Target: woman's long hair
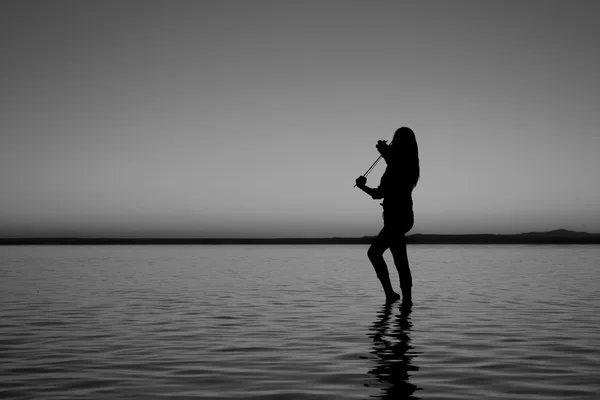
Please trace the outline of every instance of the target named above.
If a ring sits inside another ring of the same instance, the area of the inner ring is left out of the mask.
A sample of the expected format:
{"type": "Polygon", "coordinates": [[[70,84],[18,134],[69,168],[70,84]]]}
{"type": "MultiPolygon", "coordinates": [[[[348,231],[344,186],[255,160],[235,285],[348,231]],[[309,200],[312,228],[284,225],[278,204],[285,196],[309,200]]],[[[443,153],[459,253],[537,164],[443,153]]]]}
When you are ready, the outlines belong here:
{"type": "Polygon", "coordinates": [[[420,177],[420,172],[418,147],[415,135],[412,129],[405,127],[401,127],[394,133],[393,140],[393,147],[397,149],[396,157],[402,170],[402,175],[405,176],[413,189],[415,188],[420,177]]]}

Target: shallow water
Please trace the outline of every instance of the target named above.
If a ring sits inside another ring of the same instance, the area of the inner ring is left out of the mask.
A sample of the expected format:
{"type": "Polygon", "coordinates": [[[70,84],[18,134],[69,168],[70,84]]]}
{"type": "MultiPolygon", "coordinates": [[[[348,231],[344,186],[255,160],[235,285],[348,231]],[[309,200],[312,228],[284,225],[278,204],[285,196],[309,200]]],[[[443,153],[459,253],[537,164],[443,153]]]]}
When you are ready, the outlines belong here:
{"type": "Polygon", "coordinates": [[[386,308],[378,283],[366,260],[366,246],[42,246],[0,247],[0,399],[349,399],[600,399],[600,246],[417,246],[408,247],[414,282],[412,309],[396,303],[386,308]]]}

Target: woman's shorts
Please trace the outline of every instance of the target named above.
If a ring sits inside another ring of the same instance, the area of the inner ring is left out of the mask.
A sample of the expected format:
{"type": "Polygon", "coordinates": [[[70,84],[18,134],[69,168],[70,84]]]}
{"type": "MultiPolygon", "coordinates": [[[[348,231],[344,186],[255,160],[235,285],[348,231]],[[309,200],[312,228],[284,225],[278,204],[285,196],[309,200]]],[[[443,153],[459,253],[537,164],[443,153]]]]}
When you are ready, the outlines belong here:
{"type": "Polygon", "coordinates": [[[404,235],[413,228],[414,222],[414,214],[412,210],[408,211],[404,211],[400,212],[387,210],[384,210],[383,214],[384,226],[392,231],[396,235],[404,235]]]}

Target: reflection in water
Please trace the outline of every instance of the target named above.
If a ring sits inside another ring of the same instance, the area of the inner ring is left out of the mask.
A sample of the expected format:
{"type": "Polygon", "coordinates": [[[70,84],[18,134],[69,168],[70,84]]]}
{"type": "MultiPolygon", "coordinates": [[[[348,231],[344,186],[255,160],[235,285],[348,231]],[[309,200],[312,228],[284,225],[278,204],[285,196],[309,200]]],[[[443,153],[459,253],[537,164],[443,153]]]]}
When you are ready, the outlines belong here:
{"type": "Polygon", "coordinates": [[[410,375],[408,371],[417,371],[419,367],[412,365],[416,354],[410,344],[410,333],[412,325],[410,314],[412,310],[412,304],[401,304],[397,315],[391,320],[394,303],[387,303],[378,313],[378,318],[373,324],[368,335],[373,341],[373,349],[371,353],[375,355],[376,366],[368,371],[373,375],[377,384],[373,386],[385,385],[380,394],[375,398],[386,399],[419,399],[412,394],[420,388],[409,382],[410,375]]]}

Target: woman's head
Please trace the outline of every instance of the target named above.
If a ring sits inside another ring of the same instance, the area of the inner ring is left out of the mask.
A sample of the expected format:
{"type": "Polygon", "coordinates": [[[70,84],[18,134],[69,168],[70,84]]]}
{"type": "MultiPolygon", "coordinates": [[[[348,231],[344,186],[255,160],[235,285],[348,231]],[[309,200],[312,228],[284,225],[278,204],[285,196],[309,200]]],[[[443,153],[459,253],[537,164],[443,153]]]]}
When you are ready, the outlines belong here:
{"type": "Polygon", "coordinates": [[[397,151],[397,155],[402,165],[402,168],[409,177],[413,188],[416,186],[420,176],[420,172],[418,151],[418,147],[415,135],[412,129],[406,127],[402,127],[397,129],[393,137],[392,147],[397,151]]]}
{"type": "Polygon", "coordinates": [[[397,129],[393,137],[393,145],[398,147],[399,149],[403,149],[412,150],[412,148],[417,151],[417,146],[415,134],[414,134],[413,130],[407,127],[402,127],[397,129]]]}

